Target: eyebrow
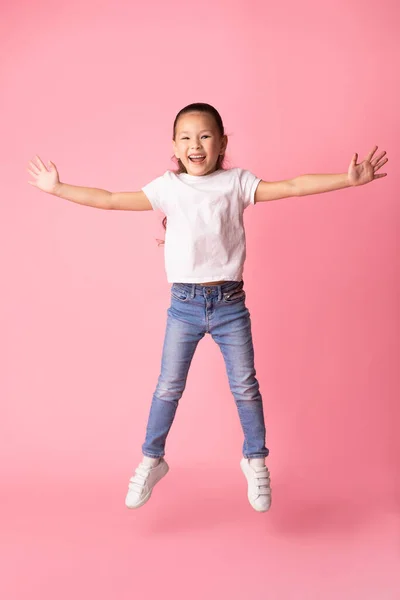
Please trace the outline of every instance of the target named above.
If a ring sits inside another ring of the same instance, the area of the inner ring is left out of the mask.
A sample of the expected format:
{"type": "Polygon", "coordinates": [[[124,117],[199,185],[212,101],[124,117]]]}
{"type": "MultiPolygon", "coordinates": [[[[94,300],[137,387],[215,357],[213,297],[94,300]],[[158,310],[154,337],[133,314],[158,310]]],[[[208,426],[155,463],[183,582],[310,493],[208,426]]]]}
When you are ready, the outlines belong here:
{"type": "MultiPolygon", "coordinates": [[[[203,130],[202,130],[198,133],[211,132],[214,130],[210,129],[205,129],[203,130]]],[[[189,133],[191,132],[185,131],[181,131],[180,130],[179,135],[186,133],[185,134],[189,133]]]]}

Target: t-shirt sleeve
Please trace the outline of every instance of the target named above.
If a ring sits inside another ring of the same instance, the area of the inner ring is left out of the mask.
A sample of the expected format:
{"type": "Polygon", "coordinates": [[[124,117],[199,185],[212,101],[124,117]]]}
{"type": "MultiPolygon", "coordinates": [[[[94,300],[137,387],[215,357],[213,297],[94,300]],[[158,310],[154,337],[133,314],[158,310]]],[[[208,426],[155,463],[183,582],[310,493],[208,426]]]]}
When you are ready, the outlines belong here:
{"type": "Polygon", "coordinates": [[[259,183],[261,180],[261,178],[256,177],[253,173],[247,170],[242,169],[238,169],[239,184],[241,192],[243,204],[244,208],[247,208],[250,204],[254,205],[255,201],[255,192],[259,183]]]}
{"type": "Polygon", "coordinates": [[[165,182],[166,173],[163,175],[158,177],[147,184],[141,188],[150,202],[154,210],[158,209],[165,213],[166,213],[165,200],[165,193],[162,191],[165,190],[165,182]]]}

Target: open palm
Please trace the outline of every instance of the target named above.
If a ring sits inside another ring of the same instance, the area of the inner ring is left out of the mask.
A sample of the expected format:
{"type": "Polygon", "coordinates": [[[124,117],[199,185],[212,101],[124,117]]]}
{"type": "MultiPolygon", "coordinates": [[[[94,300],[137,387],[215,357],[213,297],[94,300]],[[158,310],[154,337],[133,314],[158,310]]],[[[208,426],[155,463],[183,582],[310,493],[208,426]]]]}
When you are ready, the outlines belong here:
{"type": "Polygon", "coordinates": [[[33,181],[29,181],[27,182],[45,192],[52,193],[55,191],[59,183],[59,175],[56,166],[50,160],[48,169],[42,161],[39,156],[36,155],[36,163],[32,161],[29,162],[30,169],[27,170],[33,178],[33,181]]]}
{"type": "Polygon", "coordinates": [[[382,159],[386,152],[386,150],[372,160],[372,158],[379,146],[376,146],[366,157],[363,162],[357,165],[358,153],[354,154],[348,170],[348,176],[350,184],[354,186],[362,185],[368,183],[373,180],[387,176],[387,173],[375,174],[375,172],[381,168],[388,160],[388,158],[382,159]]]}

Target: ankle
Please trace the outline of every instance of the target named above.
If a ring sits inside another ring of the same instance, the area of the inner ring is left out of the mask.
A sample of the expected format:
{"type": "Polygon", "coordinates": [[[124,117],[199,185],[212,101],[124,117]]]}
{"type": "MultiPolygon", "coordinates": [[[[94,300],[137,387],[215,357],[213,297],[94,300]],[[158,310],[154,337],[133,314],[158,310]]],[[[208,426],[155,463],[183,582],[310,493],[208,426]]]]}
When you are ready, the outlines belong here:
{"type": "Polygon", "coordinates": [[[250,466],[255,467],[264,467],[265,465],[265,458],[263,457],[257,457],[255,458],[250,458],[249,461],[250,466]]]}
{"type": "Polygon", "coordinates": [[[154,458],[156,457],[151,457],[143,455],[143,459],[142,460],[143,464],[153,467],[157,466],[161,460],[160,457],[154,458]]]}

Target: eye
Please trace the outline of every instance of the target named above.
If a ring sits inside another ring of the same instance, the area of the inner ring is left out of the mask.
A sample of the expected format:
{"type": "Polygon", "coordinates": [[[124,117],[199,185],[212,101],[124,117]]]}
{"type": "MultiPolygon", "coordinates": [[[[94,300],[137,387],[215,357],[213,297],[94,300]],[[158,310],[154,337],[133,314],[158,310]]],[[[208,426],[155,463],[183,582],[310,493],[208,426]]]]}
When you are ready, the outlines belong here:
{"type": "Polygon", "coordinates": [[[203,135],[202,138],[208,138],[212,136],[207,135],[203,135]]]}
{"type": "Polygon", "coordinates": [[[187,137],[182,137],[181,140],[190,139],[187,137]]]}

